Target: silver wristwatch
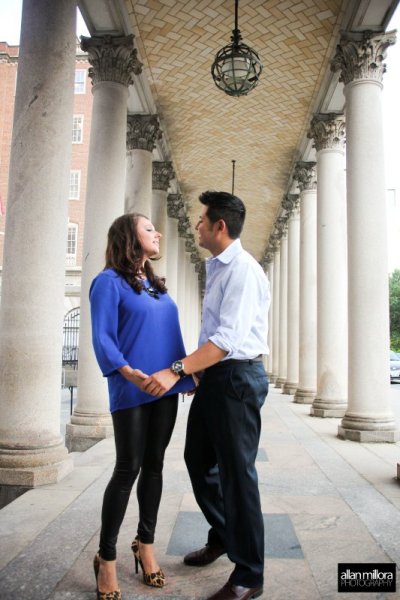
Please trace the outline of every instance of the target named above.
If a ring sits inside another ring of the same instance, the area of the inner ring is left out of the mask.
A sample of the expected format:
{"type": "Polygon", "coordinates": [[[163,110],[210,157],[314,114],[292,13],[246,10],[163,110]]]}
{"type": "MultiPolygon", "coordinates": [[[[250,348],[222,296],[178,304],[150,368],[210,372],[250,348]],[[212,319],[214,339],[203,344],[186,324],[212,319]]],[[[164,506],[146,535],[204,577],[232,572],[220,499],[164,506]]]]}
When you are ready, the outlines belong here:
{"type": "Polygon", "coordinates": [[[179,375],[180,378],[182,378],[186,376],[186,374],[184,371],[184,366],[182,361],[180,360],[176,360],[178,361],[173,362],[171,366],[170,367],[171,371],[176,374],[179,375]]]}

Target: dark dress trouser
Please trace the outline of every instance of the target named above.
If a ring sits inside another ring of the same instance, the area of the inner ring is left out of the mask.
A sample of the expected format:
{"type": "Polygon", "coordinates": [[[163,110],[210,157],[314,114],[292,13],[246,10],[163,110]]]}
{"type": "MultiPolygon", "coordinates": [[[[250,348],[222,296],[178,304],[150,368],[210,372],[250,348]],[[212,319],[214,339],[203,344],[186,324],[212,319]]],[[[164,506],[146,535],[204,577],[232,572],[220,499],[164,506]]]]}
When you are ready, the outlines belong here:
{"type": "Polygon", "coordinates": [[[247,587],[257,587],[263,584],[264,556],[264,529],[255,463],[261,430],[260,410],[268,393],[268,380],[262,362],[237,362],[229,361],[226,365],[222,362],[206,370],[192,402],[188,419],[185,452],[185,458],[196,500],[210,525],[209,543],[216,543],[224,547],[235,568],[230,578],[232,583],[247,587]]]}

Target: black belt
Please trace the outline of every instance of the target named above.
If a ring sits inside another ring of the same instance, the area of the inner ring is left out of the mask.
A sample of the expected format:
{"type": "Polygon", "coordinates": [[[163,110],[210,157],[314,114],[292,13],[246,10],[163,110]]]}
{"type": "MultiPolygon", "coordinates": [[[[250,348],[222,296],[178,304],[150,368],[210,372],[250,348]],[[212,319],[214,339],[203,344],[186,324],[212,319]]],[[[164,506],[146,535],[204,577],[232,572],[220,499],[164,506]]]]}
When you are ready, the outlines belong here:
{"type": "Polygon", "coordinates": [[[223,360],[217,363],[211,367],[210,368],[214,367],[218,367],[232,365],[243,363],[248,364],[252,364],[257,362],[261,362],[264,360],[263,359],[262,355],[258,355],[258,356],[252,359],[229,359],[223,360]]]}

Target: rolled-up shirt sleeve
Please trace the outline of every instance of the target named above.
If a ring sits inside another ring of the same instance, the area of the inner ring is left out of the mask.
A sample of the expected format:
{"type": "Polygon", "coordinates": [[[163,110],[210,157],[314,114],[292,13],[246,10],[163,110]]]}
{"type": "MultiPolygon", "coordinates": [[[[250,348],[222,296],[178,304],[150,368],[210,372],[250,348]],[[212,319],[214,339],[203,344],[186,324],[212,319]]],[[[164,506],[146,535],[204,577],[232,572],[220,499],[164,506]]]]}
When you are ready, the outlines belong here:
{"type": "Polygon", "coordinates": [[[260,301],[260,290],[254,272],[248,268],[246,264],[240,264],[231,272],[229,278],[225,283],[219,316],[220,320],[219,324],[214,334],[209,337],[209,341],[228,353],[226,359],[239,351],[242,347],[244,342],[248,337],[255,321],[260,301]]]}
{"type": "Polygon", "coordinates": [[[99,366],[104,376],[107,377],[121,367],[128,364],[120,349],[118,339],[118,315],[119,293],[115,280],[112,278],[100,275],[93,282],[89,293],[91,312],[92,334],[92,340],[95,353],[99,366]]]}

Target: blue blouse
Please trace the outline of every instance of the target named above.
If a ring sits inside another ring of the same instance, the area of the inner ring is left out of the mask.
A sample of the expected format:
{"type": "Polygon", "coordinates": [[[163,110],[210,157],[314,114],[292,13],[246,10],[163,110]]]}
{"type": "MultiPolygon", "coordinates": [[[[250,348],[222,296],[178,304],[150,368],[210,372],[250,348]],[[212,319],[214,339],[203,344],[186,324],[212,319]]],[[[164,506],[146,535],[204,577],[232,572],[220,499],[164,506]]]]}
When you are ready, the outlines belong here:
{"type": "MultiPolygon", "coordinates": [[[[118,369],[126,364],[141,370],[148,375],[170,366],[173,361],[183,358],[186,354],[179,324],[177,306],[168,294],[159,294],[157,299],[144,292],[136,293],[125,280],[112,269],[106,269],[93,280],[89,294],[91,308],[92,330],[92,341],[97,360],[103,375],[108,378],[110,412],[137,406],[158,399],[142,391],[119,373],[118,369]]],[[[188,391],[194,388],[192,377],[183,377],[165,395],[188,391]]],[[[143,284],[149,288],[149,283],[146,279],[143,284]]]]}

